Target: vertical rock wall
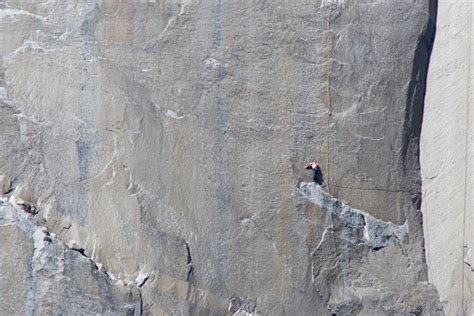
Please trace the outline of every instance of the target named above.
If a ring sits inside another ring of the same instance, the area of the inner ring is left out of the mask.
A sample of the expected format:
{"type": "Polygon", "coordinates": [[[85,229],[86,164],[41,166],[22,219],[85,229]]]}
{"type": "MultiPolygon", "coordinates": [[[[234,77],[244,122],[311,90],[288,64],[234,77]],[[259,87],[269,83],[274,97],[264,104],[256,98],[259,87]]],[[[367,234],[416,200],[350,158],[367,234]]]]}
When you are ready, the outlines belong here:
{"type": "Polygon", "coordinates": [[[473,167],[474,151],[474,102],[472,86],[474,79],[471,63],[473,59],[474,26],[473,22],[474,8],[472,1],[458,1],[440,0],[436,39],[430,65],[421,147],[421,160],[423,179],[423,203],[425,234],[430,279],[437,288],[448,315],[472,315],[474,297],[472,292],[474,264],[473,244],[474,240],[474,193],[474,171],[473,167]]]}
{"type": "Polygon", "coordinates": [[[427,282],[421,221],[418,147],[426,72],[435,21],[435,1],[307,1],[174,0],[170,1],[44,1],[10,0],[1,2],[0,121],[0,172],[13,179],[14,184],[33,187],[44,224],[64,242],[76,242],[85,254],[123,282],[140,286],[144,313],[178,315],[219,315],[238,312],[271,315],[375,314],[440,313],[435,291],[427,282]],[[390,225],[408,227],[408,237],[399,242],[384,234],[383,247],[370,247],[362,243],[366,224],[359,215],[349,222],[337,219],[332,211],[343,203],[390,225]],[[321,162],[331,204],[312,203],[296,186],[309,175],[302,168],[314,156],[321,162]]]}

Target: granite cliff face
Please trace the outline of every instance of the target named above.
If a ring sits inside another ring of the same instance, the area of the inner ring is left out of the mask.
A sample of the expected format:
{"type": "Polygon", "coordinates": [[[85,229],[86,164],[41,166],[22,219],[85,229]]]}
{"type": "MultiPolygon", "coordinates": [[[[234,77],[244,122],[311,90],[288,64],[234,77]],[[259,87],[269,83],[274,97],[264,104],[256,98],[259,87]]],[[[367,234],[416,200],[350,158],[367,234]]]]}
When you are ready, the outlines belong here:
{"type": "Polygon", "coordinates": [[[114,315],[141,315],[141,305],[140,292],[132,286],[128,287],[100,271],[98,266],[83,254],[80,249],[75,249],[67,246],[57,239],[54,233],[50,234],[45,227],[41,227],[29,219],[27,214],[16,209],[4,201],[0,199],[0,234],[3,245],[0,254],[0,260],[3,272],[0,281],[1,294],[0,298],[1,314],[6,315],[78,315],[91,314],[114,315]]]}
{"type": "Polygon", "coordinates": [[[474,151],[474,117],[472,84],[474,80],[474,75],[471,69],[471,60],[473,55],[474,27],[472,21],[474,13],[473,1],[456,1],[440,0],[437,33],[429,72],[421,148],[421,160],[423,179],[423,203],[425,234],[430,280],[437,288],[446,311],[447,315],[472,315],[474,311],[473,275],[474,269],[473,245],[474,241],[474,193],[473,163],[474,151]]]}
{"type": "MultiPolygon", "coordinates": [[[[232,1],[214,0],[132,1],[0,1],[1,64],[0,69],[0,171],[17,187],[30,187],[39,213],[31,218],[55,234],[58,242],[80,250],[88,263],[71,260],[71,273],[80,274],[86,266],[93,286],[115,294],[96,297],[93,313],[103,313],[110,305],[127,313],[182,315],[237,315],[414,314],[430,315],[443,312],[435,289],[428,283],[420,207],[419,141],[426,76],[436,17],[435,1],[232,1]],[[322,189],[301,182],[309,177],[302,168],[314,156],[320,161],[327,185],[322,189]],[[124,284],[124,290],[92,270],[95,265],[124,284]],[[139,291],[140,309],[135,307],[135,291],[139,291]]],[[[22,253],[24,272],[36,264],[31,259],[31,235],[17,237],[30,245],[22,253]]],[[[40,312],[41,300],[35,300],[29,310],[40,312]]],[[[62,297],[67,302],[82,304],[74,298],[62,297]]],[[[11,253],[2,241],[2,254],[11,253]]],[[[16,294],[4,292],[5,301],[16,294]]]]}

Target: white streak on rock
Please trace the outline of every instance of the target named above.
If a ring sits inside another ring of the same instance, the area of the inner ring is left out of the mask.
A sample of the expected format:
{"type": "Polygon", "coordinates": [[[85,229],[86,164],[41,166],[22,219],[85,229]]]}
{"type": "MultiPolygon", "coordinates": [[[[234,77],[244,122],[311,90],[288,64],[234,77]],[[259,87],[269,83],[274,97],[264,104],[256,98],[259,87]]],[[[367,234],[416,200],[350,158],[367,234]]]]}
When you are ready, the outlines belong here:
{"type": "Polygon", "coordinates": [[[328,233],[328,229],[325,229],[321,238],[321,239],[316,248],[316,250],[320,248],[324,241],[325,241],[326,235],[328,233]]]}
{"type": "Polygon", "coordinates": [[[384,136],[377,138],[372,138],[370,137],[357,134],[353,134],[357,137],[361,139],[376,141],[379,141],[384,139],[386,137],[384,136]]]}
{"type": "Polygon", "coordinates": [[[32,116],[29,116],[23,113],[16,113],[12,116],[18,117],[17,118],[26,120],[32,123],[34,123],[40,125],[51,125],[50,123],[43,121],[32,116]]]}
{"type": "Polygon", "coordinates": [[[41,46],[41,45],[34,41],[29,40],[25,40],[22,46],[18,47],[15,51],[6,56],[5,59],[11,59],[15,57],[20,54],[23,54],[28,51],[36,51],[40,52],[49,53],[55,51],[54,49],[47,49],[41,46]]]}
{"type": "Polygon", "coordinates": [[[139,272],[139,273],[135,280],[135,285],[139,287],[142,287],[149,278],[151,274],[151,272],[146,273],[146,272],[142,271],[144,270],[142,268],[139,272]]]}
{"type": "Polygon", "coordinates": [[[183,116],[179,116],[176,112],[169,110],[165,113],[165,116],[178,120],[182,119],[183,118],[185,117],[183,116]]]}
{"type": "Polygon", "coordinates": [[[48,18],[47,17],[43,17],[38,15],[36,15],[24,10],[14,9],[4,9],[0,10],[0,19],[9,18],[15,21],[18,16],[24,16],[31,17],[39,20],[44,21],[48,18]]]}
{"type": "Polygon", "coordinates": [[[115,153],[113,156],[101,171],[97,174],[96,175],[89,178],[84,179],[79,182],[86,182],[95,179],[99,177],[115,162],[118,157],[119,156],[115,153]]]}
{"type": "Polygon", "coordinates": [[[344,6],[346,1],[344,0],[323,0],[320,7],[322,8],[330,6],[344,6]]]}
{"type": "Polygon", "coordinates": [[[9,98],[7,90],[3,87],[0,87],[0,100],[2,101],[6,104],[10,106],[14,105],[13,104],[12,100],[9,98]]]}
{"type": "Polygon", "coordinates": [[[211,58],[207,58],[204,62],[206,66],[206,67],[210,68],[214,68],[220,65],[221,63],[217,59],[211,58]]]}

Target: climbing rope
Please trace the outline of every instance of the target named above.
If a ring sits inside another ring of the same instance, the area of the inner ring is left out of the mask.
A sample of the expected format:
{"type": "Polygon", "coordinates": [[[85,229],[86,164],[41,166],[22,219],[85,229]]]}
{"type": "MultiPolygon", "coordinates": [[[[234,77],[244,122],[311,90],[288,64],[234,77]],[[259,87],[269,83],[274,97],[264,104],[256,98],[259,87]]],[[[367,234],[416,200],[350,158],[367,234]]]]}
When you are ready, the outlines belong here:
{"type": "Polygon", "coordinates": [[[351,190],[366,191],[377,191],[395,193],[410,193],[413,191],[407,190],[394,190],[382,188],[375,187],[371,188],[357,187],[345,186],[332,184],[331,186],[333,187],[347,189],[351,190]]]}
{"type": "Polygon", "coordinates": [[[330,170],[329,163],[330,147],[329,143],[330,137],[330,119],[332,115],[332,103],[330,87],[330,77],[331,65],[330,52],[332,48],[331,23],[331,12],[329,9],[329,13],[327,17],[326,41],[327,47],[327,51],[326,58],[327,56],[326,67],[326,74],[327,78],[326,85],[326,94],[325,98],[327,109],[327,120],[326,129],[327,127],[326,134],[327,134],[326,141],[326,171],[327,177],[326,181],[328,190],[328,193],[332,194],[330,183],[330,170]]]}
{"type": "Polygon", "coordinates": [[[471,84],[471,52],[472,30],[472,1],[469,1],[469,11],[468,15],[469,23],[469,37],[468,39],[469,43],[467,72],[468,70],[468,82],[466,112],[466,124],[465,147],[465,168],[464,191],[464,202],[463,217],[462,250],[462,257],[461,255],[462,263],[462,283],[461,306],[463,312],[465,311],[464,300],[465,278],[464,256],[465,248],[465,230],[466,222],[467,200],[468,169],[468,155],[469,133],[470,128],[469,121],[469,115],[471,84]]]}
{"type": "MultiPolygon", "coordinates": [[[[326,173],[327,177],[326,181],[328,193],[332,195],[330,176],[329,155],[330,157],[330,120],[332,115],[333,109],[331,94],[331,64],[332,64],[330,55],[332,48],[331,9],[328,9],[328,13],[326,22],[326,43],[327,47],[326,58],[326,81],[325,102],[327,109],[326,136],[326,173]]],[[[345,273],[345,266],[348,262],[344,262],[345,258],[343,258],[343,262],[338,262],[339,270],[342,282],[342,288],[343,298],[347,299],[345,273]]],[[[333,239],[334,248],[336,251],[336,240],[334,230],[332,233],[333,239]]],[[[334,221],[332,217],[334,216],[331,211],[331,215],[332,226],[334,229],[334,221]]]]}
{"type": "MultiPolygon", "coordinates": [[[[425,213],[422,215],[424,216],[423,220],[425,223],[426,230],[425,233],[425,240],[424,238],[425,243],[424,248],[425,246],[425,255],[427,264],[428,272],[428,279],[433,278],[433,274],[431,268],[431,262],[429,250],[429,229],[428,212],[429,214],[428,207],[428,200],[427,200],[422,203],[425,203],[425,213]]],[[[424,195],[422,196],[426,196],[426,193],[427,189],[424,190],[424,195]]]]}

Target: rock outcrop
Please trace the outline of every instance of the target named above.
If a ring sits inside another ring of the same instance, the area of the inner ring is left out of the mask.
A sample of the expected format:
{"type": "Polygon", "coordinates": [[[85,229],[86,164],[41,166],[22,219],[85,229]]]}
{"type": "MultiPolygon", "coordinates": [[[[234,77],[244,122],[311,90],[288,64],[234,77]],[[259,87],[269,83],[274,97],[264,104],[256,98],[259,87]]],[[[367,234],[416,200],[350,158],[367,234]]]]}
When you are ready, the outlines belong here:
{"type": "Polygon", "coordinates": [[[391,311],[425,313],[436,310],[436,293],[427,281],[420,207],[419,139],[427,65],[434,31],[435,1],[359,1],[325,0],[265,1],[181,0],[159,1],[50,1],[8,0],[0,1],[0,125],[0,173],[12,179],[13,187],[29,186],[36,196],[37,217],[58,239],[71,246],[78,258],[91,258],[119,280],[140,288],[143,313],[154,315],[222,315],[228,313],[272,315],[318,315],[391,311]],[[360,211],[334,215],[294,187],[307,176],[302,168],[312,158],[318,159],[324,173],[328,204],[360,211]],[[328,244],[332,237],[340,243],[335,249],[328,244]],[[328,227],[328,218],[336,222],[328,227]]]}
{"type": "Polygon", "coordinates": [[[0,238],[2,245],[0,249],[0,264],[2,271],[0,278],[0,298],[1,314],[6,315],[140,315],[142,303],[139,290],[132,287],[127,287],[108,277],[104,272],[100,272],[98,266],[92,261],[81,253],[68,248],[52,234],[48,233],[45,228],[37,225],[31,221],[26,213],[17,211],[14,207],[4,200],[0,200],[0,238]]]}
{"type": "Polygon", "coordinates": [[[423,206],[427,254],[430,276],[430,280],[437,288],[448,315],[472,315],[474,311],[474,294],[472,290],[474,285],[474,229],[474,164],[474,99],[472,87],[474,80],[474,73],[471,68],[471,60],[474,53],[473,47],[474,39],[474,5],[472,1],[459,1],[439,0],[439,11],[437,33],[429,72],[421,147],[421,160],[423,179],[423,206]]]}
{"type": "MultiPolygon", "coordinates": [[[[419,275],[423,269],[418,265],[412,265],[411,251],[408,240],[409,230],[408,223],[397,225],[377,219],[365,212],[351,207],[342,203],[313,183],[301,183],[299,190],[304,197],[321,208],[326,228],[319,243],[312,251],[312,274],[314,286],[332,314],[341,315],[443,315],[444,313],[435,288],[419,275]],[[320,264],[329,260],[333,265],[320,264]]],[[[420,211],[417,216],[422,217],[420,211]]]]}

